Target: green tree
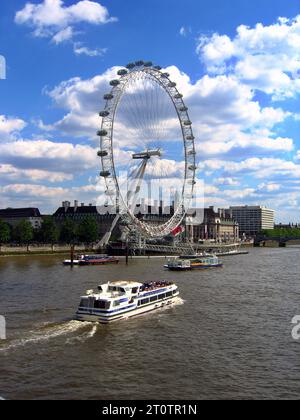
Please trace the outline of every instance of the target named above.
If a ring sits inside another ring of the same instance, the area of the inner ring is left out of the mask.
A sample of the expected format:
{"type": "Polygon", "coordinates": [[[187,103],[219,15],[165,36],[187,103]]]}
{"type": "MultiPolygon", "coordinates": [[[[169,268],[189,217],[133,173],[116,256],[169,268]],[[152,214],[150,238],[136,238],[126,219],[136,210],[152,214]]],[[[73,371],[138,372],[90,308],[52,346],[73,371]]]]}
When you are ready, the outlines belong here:
{"type": "Polygon", "coordinates": [[[6,223],[1,219],[0,220],[0,244],[7,243],[10,241],[11,237],[11,233],[9,225],[6,223]]]}
{"type": "Polygon", "coordinates": [[[49,243],[53,244],[57,242],[59,238],[59,231],[52,217],[50,216],[44,219],[41,226],[39,234],[40,240],[44,243],[49,243]]]}
{"type": "Polygon", "coordinates": [[[96,221],[93,217],[89,216],[82,220],[82,221],[78,227],[78,237],[81,242],[88,244],[95,242],[99,237],[98,226],[96,221]]]}
{"type": "Polygon", "coordinates": [[[33,228],[30,222],[26,220],[22,220],[14,229],[13,232],[13,237],[17,242],[22,243],[30,243],[32,240],[34,236],[33,228]]]}
{"type": "Polygon", "coordinates": [[[62,225],[61,227],[60,236],[60,241],[65,243],[70,244],[76,242],[77,238],[77,227],[75,223],[70,219],[66,219],[62,225]]]}

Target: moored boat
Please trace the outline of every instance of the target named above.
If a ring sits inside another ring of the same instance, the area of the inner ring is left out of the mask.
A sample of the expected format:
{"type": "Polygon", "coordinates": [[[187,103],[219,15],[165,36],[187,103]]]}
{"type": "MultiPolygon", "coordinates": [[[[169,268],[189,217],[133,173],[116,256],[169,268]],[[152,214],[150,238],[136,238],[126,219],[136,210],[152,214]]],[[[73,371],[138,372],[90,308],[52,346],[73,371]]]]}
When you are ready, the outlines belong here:
{"type": "Polygon", "coordinates": [[[165,267],[172,271],[188,271],[198,269],[218,268],[223,266],[218,257],[214,255],[204,255],[202,256],[194,256],[186,258],[181,257],[173,259],[168,261],[168,263],[165,267]]]}
{"type": "Polygon", "coordinates": [[[78,265],[82,266],[91,265],[98,265],[113,264],[117,264],[119,263],[119,259],[105,255],[77,255],[74,260],[68,259],[63,262],[64,265],[78,265]]]}
{"type": "Polygon", "coordinates": [[[89,255],[90,256],[85,256],[83,259],[79,260],[79,264],[80,266],[93,265],[99,265],[114,264],[118,264],[120,260],[114,257],[107,256],[89,255]]]}
{"type": "Polygon", "coordinates": [[[96,322],[105,324],[123,319],[140,315],[157,309],[172,304],[179,295],[178,287],[172,283],[163,281],[161,282],[141,283],[133,281],[118,281],[105,284],[98,287],[98,294],[91,290],[87,291],[85,296],[82,296],[78,310],[76,314],[76,319],[80,321],[96,322]]]}

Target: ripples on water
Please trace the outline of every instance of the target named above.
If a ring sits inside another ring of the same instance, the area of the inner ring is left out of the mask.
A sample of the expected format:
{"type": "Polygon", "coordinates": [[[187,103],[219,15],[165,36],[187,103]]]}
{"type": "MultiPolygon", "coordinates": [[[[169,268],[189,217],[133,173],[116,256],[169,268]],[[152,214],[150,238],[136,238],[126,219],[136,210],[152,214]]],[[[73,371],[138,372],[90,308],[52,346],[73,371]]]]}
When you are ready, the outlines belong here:
{"type": "Polygon", "coordinates": [[[8,399],[21,398],[26,399],[53,398],[126,399],[281,398],[300,398],[300,344],[291,339],[291,318],[300,312],[299,270],[300,266],[299,247],[283,249],[253,249],[250,255],[226,258],[224,269],[181,273],[171,273],[163,270],[163,260],[138,260],[131,262],[130,266],[82,267],[69,268],[61,266],[60,257],[0,258],[0,314],[6,315],[8,340],[0,342],[0,395],[8,399]],[[103,282],[118,279],[131,279],[145,281],[165,279],[174,281],[180,286],[181,298],[173,307],[110,325],[100,325],[71,321],[81,294],[103,282]]]}

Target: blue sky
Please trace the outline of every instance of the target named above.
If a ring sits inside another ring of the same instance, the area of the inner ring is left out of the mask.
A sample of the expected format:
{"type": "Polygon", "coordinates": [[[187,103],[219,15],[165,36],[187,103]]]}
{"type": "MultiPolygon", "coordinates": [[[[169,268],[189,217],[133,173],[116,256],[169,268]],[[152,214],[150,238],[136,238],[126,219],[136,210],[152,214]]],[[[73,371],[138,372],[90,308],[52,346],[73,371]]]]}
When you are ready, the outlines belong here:
{"type": "Polygon", "coordinates": [[[169,70],[185,97],[194,125],[199,162],[198,177],[206,181],[205,205],[223,206],[245,204],[260,204],[270,206],[276,210],[278,222],[299,222],[300,180],[300,114],[299,109],[300,69],[300,1],[242,0],[191,0],[113,1],[3,0],[0,6],[0,54],[5,57],[7,65],[6,80],[0,80],[0,207],[36,205],[44,212],[51,212],[65,199],[89,202],[96,200],[95,178],[99,170],[99,163],[95,155],[97,144],[95,133],[100,123],[97,113],[102,107],[102,96],[115,71],[114,67],[123,65],[132,60],[149,59],[169,70]]]}

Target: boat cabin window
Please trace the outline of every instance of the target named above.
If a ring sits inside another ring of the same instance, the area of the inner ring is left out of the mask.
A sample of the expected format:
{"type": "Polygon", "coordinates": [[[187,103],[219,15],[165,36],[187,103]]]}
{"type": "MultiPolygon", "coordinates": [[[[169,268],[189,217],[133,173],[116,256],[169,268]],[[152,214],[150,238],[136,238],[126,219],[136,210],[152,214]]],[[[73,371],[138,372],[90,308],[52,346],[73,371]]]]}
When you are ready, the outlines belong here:
{"type": "Polygon", "coordinates": [[[149,303],[150,299],[149,298],[141,300],[141,305],[145,305],[149,303]]]}
{"type": "Polygon", "coordinates": [[[157,301],[158,297],[157,295],[155,296],[154,296],[150,298],[150,302],[154,302],[157,301]]]}
{"type": "Polygon", "coordinates": [[[82,299],[81,298],[80,305],[78,306],[83,307],[89,307],[89,300],[86,298],[82,299]]]}
{"type": "Polygon", "coordinates": [[[159,300],[164,299],[165,299],[166,295],[167,294],[160,294],[158,297],[159,300]]]}
{"type": "Polygon", "coordinates": [[[171,297],[172,295],[172,291],[166,293],[166,297],[171,297]]]}
{"type": "Polygon", "coordinates": [[[97,309],[101,309],[108,310],[110,307],[110,303],[109,301],[101,300],[96,300],[94,304],[94,308],[97,309]]]}
{"type": "Polygon", "coordinates": [[[137,294],[138,292],[138,287],[134,287],[136,288],[132,288],[132,294],[137,294]]]}
{"type": "Polygon", "coordinates": [[[113,292],[115,292],[126,293],[125,289],[121,287],[113,286],[109,286],[108,291],[113,292]]]}

